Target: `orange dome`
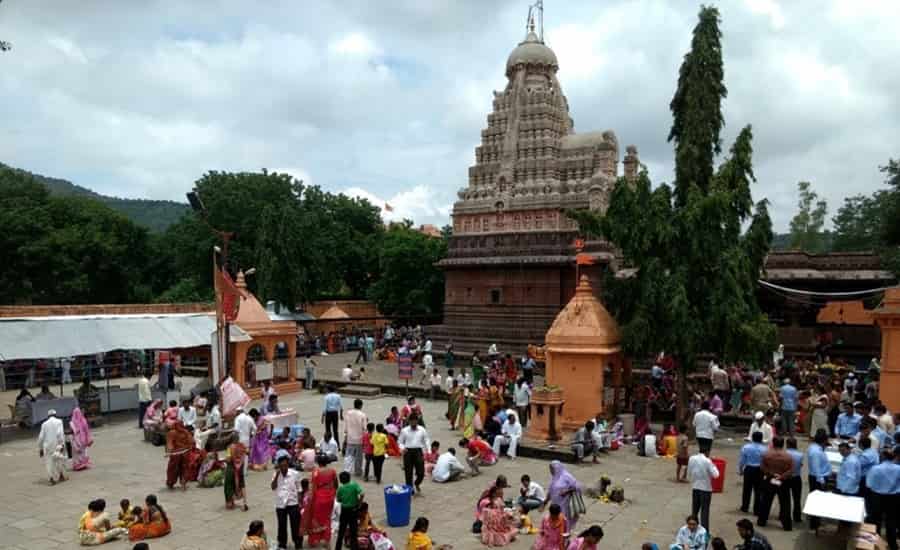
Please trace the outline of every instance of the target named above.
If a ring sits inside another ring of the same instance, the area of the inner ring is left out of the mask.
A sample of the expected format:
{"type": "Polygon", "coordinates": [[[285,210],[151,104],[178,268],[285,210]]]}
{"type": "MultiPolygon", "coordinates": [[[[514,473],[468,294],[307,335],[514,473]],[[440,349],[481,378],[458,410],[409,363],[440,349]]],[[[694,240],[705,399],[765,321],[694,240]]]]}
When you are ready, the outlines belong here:
{"type": "Polygon", "coordinates": [[[587,276],[582,274],[574,296],[556,318],[545,336],[545,341],[548,349],[563,348],[574,351],[598,351],[604,353],[614,353],[620,350],[620,335],[618,326],[615,320],[603,305],[595,296],[587,276]]]}

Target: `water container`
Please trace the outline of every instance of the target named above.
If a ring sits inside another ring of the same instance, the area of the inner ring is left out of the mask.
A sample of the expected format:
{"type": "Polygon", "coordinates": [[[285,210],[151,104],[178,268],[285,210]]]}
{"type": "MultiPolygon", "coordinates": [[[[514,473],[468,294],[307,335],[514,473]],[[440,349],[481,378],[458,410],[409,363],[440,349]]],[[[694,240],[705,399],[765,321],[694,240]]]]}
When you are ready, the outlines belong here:
{"type": "Polygon", "coordinates": [[[712,457],[711,460],[715,465],[719,472],[719,477],[711,480],[712,492],[715,493],[723,493],[725,478],[727,463],[726,459],[719,457],[712,457]]]}
{"type": "Polygon", "coordinates": [[[392,492],[392,486],[389,486],[384,489],[385,505],[388,525],[392,527],[399,527],[409,525],[411,512],[412,488],[407,485],[402,485],[402,492],[392,492]]]}

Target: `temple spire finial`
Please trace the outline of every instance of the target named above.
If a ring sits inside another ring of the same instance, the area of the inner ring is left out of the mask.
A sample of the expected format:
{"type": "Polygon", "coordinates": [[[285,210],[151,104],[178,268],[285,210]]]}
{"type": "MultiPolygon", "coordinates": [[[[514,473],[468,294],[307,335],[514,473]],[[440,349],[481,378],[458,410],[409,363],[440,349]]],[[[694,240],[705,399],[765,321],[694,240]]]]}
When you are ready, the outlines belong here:
{"type": "Polygon", "coordinates": [[[527,33],[535,33],[535,15],[537,15],[537,24],[538,30],[537,35],[539,40],[543,43],[544,39],[543,16],[543,0],[536,0],[536,2],[529,6],[526,28],[527,33]]]}

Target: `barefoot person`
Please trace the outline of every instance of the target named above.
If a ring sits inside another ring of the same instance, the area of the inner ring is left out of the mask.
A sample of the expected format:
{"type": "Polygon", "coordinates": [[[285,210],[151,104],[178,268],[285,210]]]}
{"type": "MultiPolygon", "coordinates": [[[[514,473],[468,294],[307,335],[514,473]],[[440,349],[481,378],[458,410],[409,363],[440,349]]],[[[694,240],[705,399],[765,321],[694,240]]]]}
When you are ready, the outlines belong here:
{"type": "Polygon", "coordinates": [[[166,474],[166,486],[170,489],[174,488],[176,482],[180,481],[181,489],[186,491],[187,485],[187,472],[188,466],[187,455],[195,446],[193,436],[189,430],[183,425],[181,421],[176,421],[172,427],[166,434],[166,451],[168,458],[168,462],[166,474]]]}
{"type": "Polygon", "coordinates": [[[67,479],[64,474],[65,464],[65,439],[63,423],[57,416],[55,409],[49,409],[47,418],[42,425],[38,439],[39,455],[44,460],[45,466],[51,485],[55,485],[57,481],[63,482],[67,479]]]}

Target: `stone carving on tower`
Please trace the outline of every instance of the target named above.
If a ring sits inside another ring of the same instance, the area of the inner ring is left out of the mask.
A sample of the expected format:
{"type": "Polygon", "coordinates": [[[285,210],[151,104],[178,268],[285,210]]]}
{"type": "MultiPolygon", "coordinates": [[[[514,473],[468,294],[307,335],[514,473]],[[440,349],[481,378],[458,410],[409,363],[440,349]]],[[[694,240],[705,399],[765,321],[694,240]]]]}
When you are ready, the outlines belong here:
{"type": "Polygon", "coordinates": [[[530,17],[529,29],[524,39],[509,55],[506,66],[507,85],[503,91],[494,91],[493,110],[487,117],[487,126],[481,131],[481,143],[475,150],[476,163],[469,170],[468,186],[460,190],[453,211],[453,233],[457,235],[518,231],[573,231],[576,225],[560,212],[569,208],[592,208],[605,211],[618,174],[619,144],[614,131],[576,133],[566,97],[556,76],[559,66],[555,53],[544,44],[542,34],[535,33],[534,18],[530,17]]]}

